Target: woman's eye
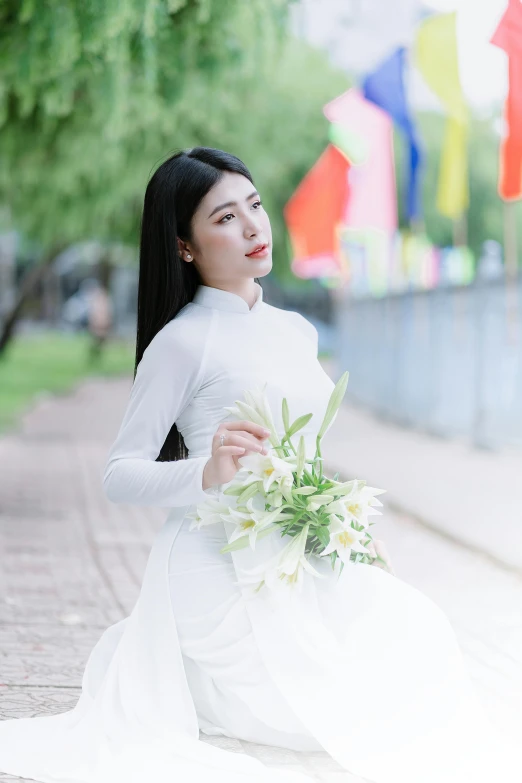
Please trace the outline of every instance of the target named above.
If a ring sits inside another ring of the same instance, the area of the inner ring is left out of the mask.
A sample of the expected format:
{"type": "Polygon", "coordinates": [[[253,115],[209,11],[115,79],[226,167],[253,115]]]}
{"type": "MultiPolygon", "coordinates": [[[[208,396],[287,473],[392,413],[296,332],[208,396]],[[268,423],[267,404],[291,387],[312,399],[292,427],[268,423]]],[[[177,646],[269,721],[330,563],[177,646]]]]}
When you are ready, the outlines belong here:
{"type": "MultiPolygon", "coordinates": [[[[229,220],[225,220],[227,219],[225,218],[234,217],[232,213],[228,213],[221,218],[218,222],[221,223],[231,222],[229,220]]],[[[259,207],[264,203],[260,200],[259,200],[255,202],[251,205],[254,206],[259,205],[259,207]]]]}

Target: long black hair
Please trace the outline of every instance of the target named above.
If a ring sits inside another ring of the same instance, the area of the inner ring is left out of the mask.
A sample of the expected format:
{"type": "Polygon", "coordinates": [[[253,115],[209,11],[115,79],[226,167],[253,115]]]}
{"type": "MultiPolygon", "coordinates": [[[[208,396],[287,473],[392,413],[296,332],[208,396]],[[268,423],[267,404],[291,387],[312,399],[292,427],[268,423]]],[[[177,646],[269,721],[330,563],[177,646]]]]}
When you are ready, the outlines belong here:
{"type": "MultiPolygon", "coordinates": [[[[137,332],[134,377],[144,352],[156,334],[187,304],[192,301],[198,286],[203,282],[194,264],[182,261],[179,255],[177,237],[188,242],[192,241],[192,219],[202,199],[227,171],[243,175],[254,184],[251,173],[239,158],[221,150],[205,147],[197,147],[177,152],[162,163],[153,174],[146,188],[141,226],[137,319],[137,332]]],[[[174,422],[156,461],[173,461],[187,458],[188,451],[174,422]]]]}

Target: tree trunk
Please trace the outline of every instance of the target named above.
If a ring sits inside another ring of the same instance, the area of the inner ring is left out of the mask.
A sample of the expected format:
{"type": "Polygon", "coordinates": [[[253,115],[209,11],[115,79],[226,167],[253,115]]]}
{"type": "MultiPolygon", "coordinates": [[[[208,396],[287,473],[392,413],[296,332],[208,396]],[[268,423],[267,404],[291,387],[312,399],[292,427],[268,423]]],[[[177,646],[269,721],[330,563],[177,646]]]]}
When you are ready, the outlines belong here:
{"type": "Polygon", "coordinates": [[[0,359],[4,356],[7,346],[13,337],[16,325],[22,313],[26,300],[36,285],[43,277],[59,253],[64,249],[63,244],[52,248],[40,263],[31,268],[23,278],[13,306],[6,316],[1,328],[0,341],[0,359]]]}

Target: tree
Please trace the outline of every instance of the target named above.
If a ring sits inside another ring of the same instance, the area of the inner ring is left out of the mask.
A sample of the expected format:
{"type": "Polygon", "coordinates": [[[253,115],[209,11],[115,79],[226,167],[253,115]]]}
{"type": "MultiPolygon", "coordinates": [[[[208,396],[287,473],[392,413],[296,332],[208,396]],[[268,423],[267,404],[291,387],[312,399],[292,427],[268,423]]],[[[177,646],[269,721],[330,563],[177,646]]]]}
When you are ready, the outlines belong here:
{"type": "Polygon", "coordinates": [[[143,3],[53,2],[41,8],[28,0],[20,7],[11,1],[0,10],[0,42],[4,44],[0,67],[7,89],[3,100],[0,181],[0,199],[8,202],[15,226],[40,242],[44,253],[52,247],[87,238],[136,243],[144,189],[152,167],[175,149],[203,145],[223,147],[242,157],[253,172],[274,223],[274,270],[281,278],[290,276],[282,207],[327,142],[327,123],[321,112],[321,105],[348,86],[346,77],[327,65],[325,56],[288,37],[285,23],[288,3],[283,0],[219,3],[215,0],[143,3]]]}
{"type": "MultiPolygon", "coordinates": [[[[59,234],[61,241],[71,241],[94,234],[102,238],[134,233],[128,209],[142,199],[143,183],[153,163],[172,146],[199,95],[218,86],[226,75],[239,68],[246,53],[234,30],[242,4],[237,0],[225,4],[214,0],[89,0],[57,0],[43,4],[29,0],[3,3],[0,10],[0,75],[5,86],[0,109],[1,133],[0,201],[8,202],[15,225],[49,247],[59,234]]],[[[254,28],[259,35],[269,17],[280,21],[288,2],[252,0],[248,4],[254,17],[254,28]]]]}
{"type": "MultiPolygon", "coordinates": [[[[41,6],[28,0],[23,3],[5,2],[0,9],[0,72],[5,89],[0,98],[0,122],[3,126],[0,143],[0,200],[17,228],[40,243],[45,265],[52,263],[53,249],[90,236],[108,241],[136,241],[144,189],[151,167],[174,148],[181,148],[198,144],[217,145],[211,141],[221,133],[219,115],[226,116],[219,107],[215,117],[210,109],[212,98],[223,96],[223,85],[236,83],[238,74],[249,74],[248,58],[261,53],[267,35],[272,46],[283,40],[287,0],[220,3],[215,0],[173,0],[139,3],[134,0],[84,3],[79,0],[54,1],[41,6]]],[[[24,281],[12,313],[7,317],[0,348],[5,347],[33,284],[44,274],[43,266],[24,281]]]]}

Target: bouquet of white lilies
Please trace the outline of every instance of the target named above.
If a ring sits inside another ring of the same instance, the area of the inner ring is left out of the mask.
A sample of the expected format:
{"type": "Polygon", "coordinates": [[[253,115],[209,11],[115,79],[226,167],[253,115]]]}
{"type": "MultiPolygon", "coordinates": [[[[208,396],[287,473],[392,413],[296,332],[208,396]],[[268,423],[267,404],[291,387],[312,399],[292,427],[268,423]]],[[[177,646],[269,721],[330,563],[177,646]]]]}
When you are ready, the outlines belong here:
{"type": "Polygon", "coordinates": [[[338,472],[332,479],[323,475],[321,448],[321,440],[336,415],[347,387],[348,372],[344,372],[332,392],[323,421],[316,438],[316,450],[313,458],[306,458],[304,438],[301,434],[296,449],[291,439],[311,420],[313,414],[302,415],[291,424],[286,397],[282,402],[282,417],[285,433],[279,440],[266,394],[266,385],[259,391],[244,391],[245,400],[224,409],[239,418],[249,420],[270,430],[269,440],[272,447],[267,455],[256,453],[238,458],[242,467],[219,498],[210,498],[188,515],[192,519],[191,530],[221,521],[233,523],[235,528],[221,552],[227,553],[249,546],[254,550],[257,540],[277,531],[289,540],[272,561],[265,563],[251,572],[257,585],[255,593],[263,586],[301,585],[304,570],[317,577],[323,576],[313,566],[314,558],[329,557],[334,571],[338,557],[340,561],[339,576],[348,561],[371,564],[375,559],[385,563],[376,552],[369,528],[374,522],[369,521],[369,516],[382,513],[375,508],[383,504],[375,497],[385,491],[367,486],[363,480],[338,481],[338,472]]]}

